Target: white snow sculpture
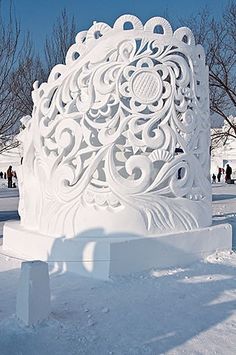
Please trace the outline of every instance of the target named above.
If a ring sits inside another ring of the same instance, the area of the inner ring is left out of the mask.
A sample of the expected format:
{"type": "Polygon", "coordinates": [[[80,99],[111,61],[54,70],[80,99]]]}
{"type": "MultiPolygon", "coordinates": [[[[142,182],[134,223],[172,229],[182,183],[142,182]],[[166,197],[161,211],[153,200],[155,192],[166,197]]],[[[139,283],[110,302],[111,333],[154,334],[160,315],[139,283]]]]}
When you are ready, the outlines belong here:
{"type": "Polygon", "coordinates": [[[52,69],[47,83],[34,85],[33,97],[34,107],[31,120],[27,122],[24,133],[23,185],[21,189],[24,202],[20,209],[21,225],[26,229],[32,229],[49,236],[59,236],[73,237],[89,229],[102,228],[106,233],[123,232],[147,236],[194,229],[211,225],[211,188],[209,180],[209,159],[210,131],[208,89],[208,75],[203,48],[195,44],[192,32],[187,28],[180,28],[173,32],[170,25],[165,19],[158,17],[151,18],[144,26],[135,16],[124,15],[117,20],[112,28],[104,23],[96,23],[86,32],[80,32],[67,54],[65,65],[59,64],[52,69]],[[125,30],[126,23],[132,24],[132,29],[125,30]]]}

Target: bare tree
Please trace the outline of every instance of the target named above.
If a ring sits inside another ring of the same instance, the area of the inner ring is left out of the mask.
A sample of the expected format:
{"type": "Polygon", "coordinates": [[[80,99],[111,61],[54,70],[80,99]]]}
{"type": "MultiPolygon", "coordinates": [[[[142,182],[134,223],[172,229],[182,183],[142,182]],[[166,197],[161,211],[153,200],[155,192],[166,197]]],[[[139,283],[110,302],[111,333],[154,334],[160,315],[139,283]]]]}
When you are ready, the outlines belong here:
{"type": "Polygon", "coordinates": [[[47,80],[47,74],[40,58],[35,56],[31,52],[31,54],[27,56],[20,61],[18,66],[12,74],[11,83],[10,87],[15,99],[16,104],[18,111],[21,116],[26,115],[31,115],[33,107],[33,103],[31,95],[33,83],[37,80],[41,82],[47,80]]]}
{"type": "Polygon", "coordinates": [[[212,136],[213,146],[217,145],[216,143],[222,139],[227,141],[227,137],[232,137],[236,138],[236,121],[231,118],[236,115],[236,6],[235,2],[230,2],[225,8],[221,18],[217,19],[212,16],[206,8],[196,16],[184,21],[193,31],[197,42],[203,45],[206,53],[206,60],[209,67],[210,102],[210,108],[212,113],[221,116],[227,123],[227,129],[223,130],[215,130],[212,136]]]}
{"type": "Polygon", "coordinates": [[[10,149],[18,144],[15,136],[19,129],[19,119],[25,115],[31,114],[33,105],[31,97],[32,85],[36,79],[41,80],[45,78],[43,67],[39,58],[35,58],[29,34],[23,35],[19,22],[14,14],[12,7],[12,2],[10,2],[6,13],[3,14],[0,0],[0,88],[0,153],[10,149]]]}
{"type": "Polygon", "coordinates": [[[0,77],[0,152],[6,149],[12,145],[11,139],[8,137],[12,135],[15,128],[15,125],[19,117],[16,113],[16,110],[14,98],[10,88],[10,79],[18,60],[21,53],[21,48],[19,48],[20,31],[20,27],[18,22],[13,15],[12,12],[11,3],[9,9],[8,18],[3,18],[1,7],[1,2],[0,5],[0,77]]]}
{"type": "Polygon", "coordinates": [[[74,43],[77,32],[76,24],[74,16],[70,17],[67,13],[65,9],[64,9],[56,20],[55,24],[53,26],[52,35],[46,38],[45,49],[45,57],[47,65],[49,71],[57,64],[64,63],[67,51],[70,46],[74,43]]]}

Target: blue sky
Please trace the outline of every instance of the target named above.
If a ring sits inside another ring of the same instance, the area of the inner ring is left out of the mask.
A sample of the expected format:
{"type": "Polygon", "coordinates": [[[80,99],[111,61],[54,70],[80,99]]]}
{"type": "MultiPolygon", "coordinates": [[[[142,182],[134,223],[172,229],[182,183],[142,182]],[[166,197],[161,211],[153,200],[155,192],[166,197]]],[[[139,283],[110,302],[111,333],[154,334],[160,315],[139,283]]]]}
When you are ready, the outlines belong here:
{"type": "MultiPolygon", "coordinates": [[[[123,14],[128,13],[136,15],[144,22],[149,18],[155,16],[162,16],[168,13],[173,23],[179,17],[186,17],[197,12],[202,8],[207,5],[209,9],[215,16],[219,16],[222,12],[223,7],[227,4],[227,0],[97,0],[13,0],[16,15],[20,19],[23,30],[30,30],[36,49],[42,48],[46,34],[50,34],[52,26],[56,18],[65,7],[69,13],[75,16],[78,26],[78,30],[85,30],[89,28],[94,20],[113,24],[116,18],[123,14]]],[[[9,4],[10,0],[3,0],[3,5],[9,4]]]]}

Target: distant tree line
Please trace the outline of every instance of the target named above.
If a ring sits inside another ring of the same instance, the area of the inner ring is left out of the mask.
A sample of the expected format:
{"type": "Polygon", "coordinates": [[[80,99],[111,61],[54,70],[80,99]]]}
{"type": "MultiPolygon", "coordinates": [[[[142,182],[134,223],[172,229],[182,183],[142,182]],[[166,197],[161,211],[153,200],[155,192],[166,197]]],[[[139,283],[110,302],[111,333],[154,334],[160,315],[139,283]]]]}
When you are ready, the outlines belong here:
{"type": "MultiPolygon", "coordinates": [[[[46,81],[52,67],[57,64],[65,62],[65,58],[68,48],[75,42],[75,37],[79,30],[75,18],[63,10],[52,27],[52,33],[46,37],[43,53],[37,53],[29,33],[23,33],[19,22],[13,10],[10,2],[7,16],[2,13],[0,0],[0,122],[0,153],[4,150],[11,148],[16,142],[9,139],[16,134],[19,129],[19,120],[22,116],[31,114],[33,106],[31,97],[32,85],[37,79],[40,83],[46,81]]],[[[196,42],[202,44],[206,52],[206,60],[209,67],[210,91],[210,111],[219,115],[227,122],[227,129],[222,132],[218,130],[212,135],[212,142],[213,146],[229,136],[236,138],[236,121],[229,118],[236,115],[236,6],[235,2],[229,2],[225,8],[220,18],[216,18],[205,8],[197,15],[181,21],[181,25],[190,27],[195,35],[196,42]]]]}

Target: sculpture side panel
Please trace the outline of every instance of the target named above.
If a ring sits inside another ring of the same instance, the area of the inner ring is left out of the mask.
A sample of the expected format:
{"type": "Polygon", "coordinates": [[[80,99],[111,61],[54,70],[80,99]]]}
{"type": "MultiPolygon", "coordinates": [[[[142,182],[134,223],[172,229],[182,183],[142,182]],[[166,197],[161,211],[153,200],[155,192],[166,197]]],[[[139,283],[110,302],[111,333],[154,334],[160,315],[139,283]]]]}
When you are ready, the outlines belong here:
{"type": "Polygon", "coordinates": [[[91,228],[102,228],[108,232],[126,232],[145,235],[161,234],[176,231],[190,230],[211,225],[211,187],[209,179],[209,155],[210,137],[208,75],[203,48],[195,43],[190,29],[181,28],[174,32],[168,22],[161,18],[152,18],[143,26],[138,18],[126,14],[117,20],[113,28],[103,23],[96,23],[86,32],[78,33],[76,42],[68,51],[65,65],[58,65],[52,69],[48,82],[34,88],[33,94],[34,106],[31,125],[25,136],[26,147],[23,162],[25,207],[34,194],[36,203],[25,210],[21,217],[21,222],[25,228],[33,228],[47,235],[72,237],[91,228]],[[134,29],[124,30],[125,22],[131,22],[134,29]],[[164,30],[162,34],[154,32],[158,25],[164,30]]]}

